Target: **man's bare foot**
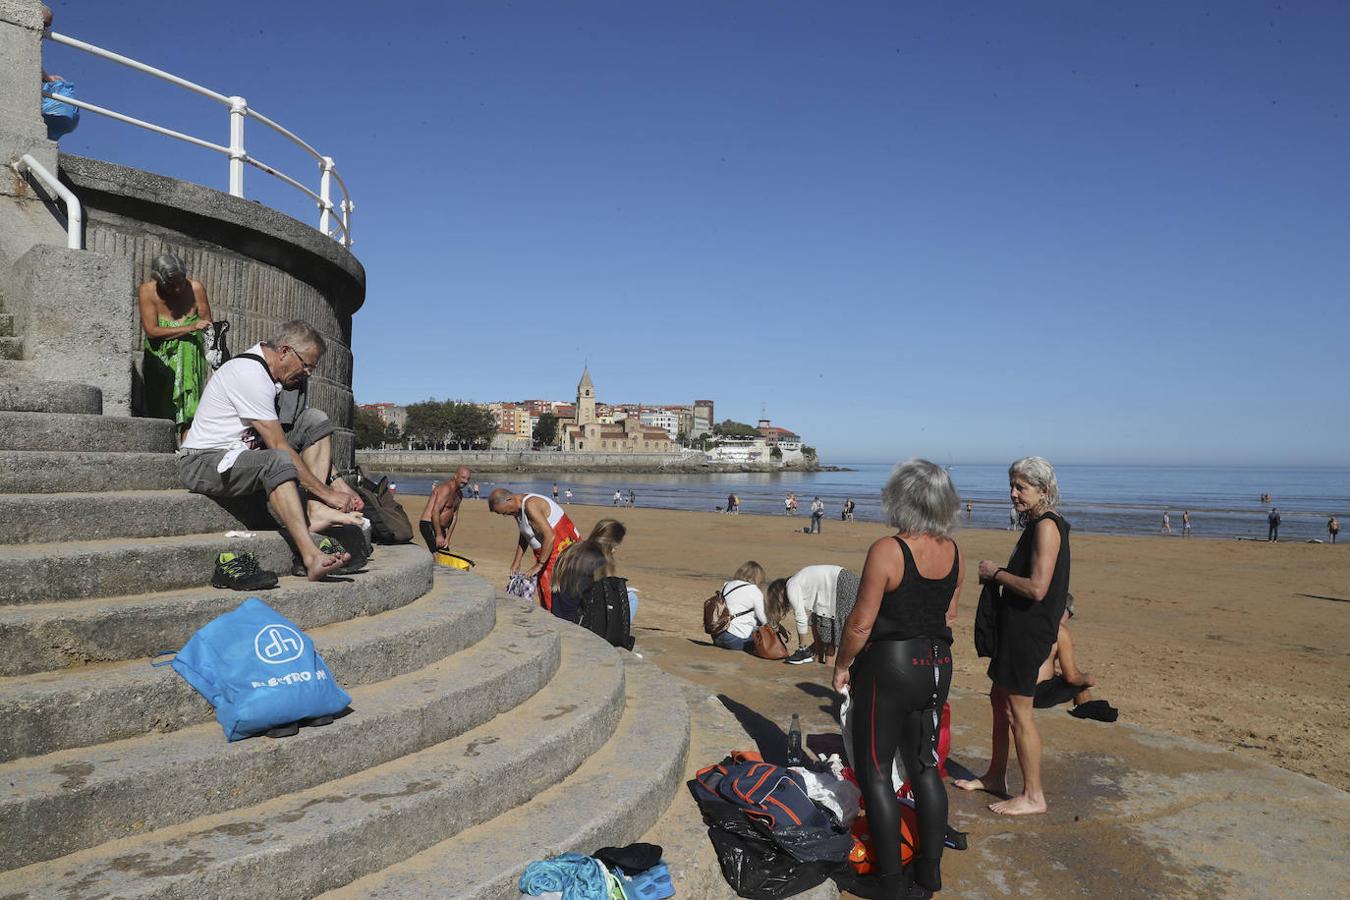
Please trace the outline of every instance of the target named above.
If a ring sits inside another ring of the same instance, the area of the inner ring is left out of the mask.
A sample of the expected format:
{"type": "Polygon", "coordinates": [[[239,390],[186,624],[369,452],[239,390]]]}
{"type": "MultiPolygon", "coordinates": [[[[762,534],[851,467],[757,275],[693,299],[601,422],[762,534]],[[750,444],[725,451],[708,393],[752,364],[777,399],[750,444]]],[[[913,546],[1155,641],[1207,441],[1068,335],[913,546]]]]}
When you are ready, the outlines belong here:
{"type": "Polygon", "coordinates": [[[350,561],[350,554],[344,552],[339,554],[325,554],[315,553],[305,564],[308,580],[315,581],[321,580],[350,561]]]}
{"type": "Polygon", "coordinates": [[[1038,801],[1033,800],[1025,795],[1018,796],[1001,802],[990,804],[988,808],[996,814],[1012,816],[1038,814],[1046,812],[1047,806],[1043,798],[1038,801]]]}
{"type": "Polygon", "coordinates": [[[985,791],[1000,796],[1007,796],[1006,778],[995,779],[987,773],[985,775],[974,779],[955,779],[952,784],[960,790],[969,791],[985,791]]]}
{"type": "Polygon", "coordinates": [[[363,517],[359,512],[343,513],[333,509],[318,501],[312,501],[308,502],[309,524],[309,532],[314,533],[321,533],[335,525],[351,525],[360,527],[363,517]]]}

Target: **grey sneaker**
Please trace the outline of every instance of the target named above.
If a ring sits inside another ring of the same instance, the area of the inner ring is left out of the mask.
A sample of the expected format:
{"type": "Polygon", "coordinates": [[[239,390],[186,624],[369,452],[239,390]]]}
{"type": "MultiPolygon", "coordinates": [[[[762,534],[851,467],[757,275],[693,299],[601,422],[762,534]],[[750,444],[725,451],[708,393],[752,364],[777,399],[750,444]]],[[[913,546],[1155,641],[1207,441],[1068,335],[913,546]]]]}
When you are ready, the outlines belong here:
{"type": "Polygon", "coordinates": [[[792,665],[798,665],[814,661],[814,654],[810,648],[802,647],[786,658],[785,663],[792,665]]]}

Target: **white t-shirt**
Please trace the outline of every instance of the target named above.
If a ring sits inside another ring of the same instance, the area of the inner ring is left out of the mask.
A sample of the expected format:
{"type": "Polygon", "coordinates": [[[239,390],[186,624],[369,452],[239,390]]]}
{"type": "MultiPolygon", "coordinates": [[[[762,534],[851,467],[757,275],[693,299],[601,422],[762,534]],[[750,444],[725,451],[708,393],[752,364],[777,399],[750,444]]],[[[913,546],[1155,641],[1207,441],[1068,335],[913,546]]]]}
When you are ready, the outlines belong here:
{"type": "Polygon", "coordinates": [[[837,584],[842,567],[837,565],[812,565],[803,568],[787,580],[786,591],[787,600],[793,611],[798,633],[809,633],[809,615],[813,613],[826,618],[832,618],[835,610],[837,584]]]}
{"type": "Polygon", "coordinates": [[[740,639],[749,639],[755,627],[767,623],[763,594],[759,588],[753,584],[742,580],[732,580],[724,583],[721,590],[729,611],[733,618],[727,632],[740,639]],[[754,615],[743,615],[752,610],[754,615]]]}
{"type": "MultiPolygon", "coordinates": [[[[230,449],[240,446],[254,421],[277,421],[276,400],[283,387],[272,379],[267,368],[253,360],[235,357],[220,367],[208,381],[192,424],[182,446],[186,449],[230,449]]],[[[263,356],[262,344],[257,344],[244,352],[263,356]]]]}

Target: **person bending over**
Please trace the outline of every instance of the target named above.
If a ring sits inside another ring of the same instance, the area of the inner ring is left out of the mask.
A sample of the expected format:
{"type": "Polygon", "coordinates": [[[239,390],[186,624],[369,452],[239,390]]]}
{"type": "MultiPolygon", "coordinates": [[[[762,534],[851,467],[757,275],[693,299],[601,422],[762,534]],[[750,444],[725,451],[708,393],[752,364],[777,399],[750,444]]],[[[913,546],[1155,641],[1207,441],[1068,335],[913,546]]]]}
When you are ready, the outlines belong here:
{"type": "Polygon", "coordinates": [[[471,477],[471,470],[466,466],[460,466],[452,478],[438,484],[434,487],[419,521],[419,530],[431,552],[448,548],[457,523],[459,511],[465,489],[471,477]]]}
{"type": "Polygon", "coordinates": [[[826,619],[833,620],[837,583],[842,567],[835,565],[813,565],[804,567],[786,581],[786,604],[793,613],[798,640],[798,649],[784,661],[789,664],[802,664],[815,660],[833,663],[832,653],[827,661],[818,633],[812,623],[826,619]]]}
{"type": "Polygon", "coordinates": [[[297,320],[285,323],[271,340],[259,343],[222,365],[206,386],[195,417],[176,456],[179,477],[189,491],[219,498],[240,497],[264,490],[274,514],[280,520],[300,556],[309,579],[318,580],[349,562],[350,554],[322,554],[309,536],[336,525],[360,525],[362,501],[342,479],[331,481],[331,437],[335,427],[326,415],[317,409],[304,409],[289,432],[283,431],[275,406],[282,390],[299,387],[317,366],[326,348],[323,338],[310,324],[297,320]]]}
{"type": "Polygon", "coordinates": [[[526,577],[538,579],[536,597],[543,608],[552,610],[552,573],[560,553],[580,538],[576,528],[561,506],[547,497],[534,493],[513,494],[505,488],[498,488],[489,495],[488,504],[491,512],[516,518],[519,535],[510,570],[513,574],[518,572],[526,549],[532,549],[536,563],[525,573],[526,577]]]}
{"type": "Polygon", "coordinates": [[[870,833],[878,853],[875,869],[885,897],[925,897],[941,888],[940,866],[946,832],[948,801],[938,770],[940,719],[952,678],[951,626],[957,611],[963,572],[962,556],[952,537],[959,511],[959,497],[945,469],[931,462],[915,458],[897,467],[882,491],[882,504],[895,534],[876,541],[868,550],[856,601],[845,625],[834,669],[833,689],[850,693],[854,715],[852,759],[865,802],[870,833]],[[918,822],[917,851],[910,884],[901,868],[900,810],[892,778],[892,765],[897,753],[912,785],[918,822]]]}
{"type": "Polygon", "coordinates": [[[1005,795],[1010,730],[1024,781],[1021,795],[989,805],[993,812],[1006,815],[1041,814],[1047,809],[1040,772],[1041,740],[1034,720],[1033,705],[1038,672],[1054,646],[1067,600],[1070,573],[1069,524],[1055,511],[1060,499],[1054,468],[1042,457],[1027,457],[1014,462],[1009,470],[1011,501],[1025,527],[1006,568],[984,559],[978,564],[981,584],[994,583],[1000,590],[995,606],[997,649],[987,669],[992,685],[990,696],[993,714],[991,759],[986,773],[977,779],[955,780],[957,788],[1005,795]]]}
{"type": "Polygon", "coordinates": [[[751,644],[751,635],[755,628],[769,622],[765,603],[764,590],[766,583],[766,575],[761,565],[752,560],[742,564],[730,579],[722,585],[721,592],[732,617],[729,627],[713,638],[714,645],[725,649],[744,650],[751,644]]]}

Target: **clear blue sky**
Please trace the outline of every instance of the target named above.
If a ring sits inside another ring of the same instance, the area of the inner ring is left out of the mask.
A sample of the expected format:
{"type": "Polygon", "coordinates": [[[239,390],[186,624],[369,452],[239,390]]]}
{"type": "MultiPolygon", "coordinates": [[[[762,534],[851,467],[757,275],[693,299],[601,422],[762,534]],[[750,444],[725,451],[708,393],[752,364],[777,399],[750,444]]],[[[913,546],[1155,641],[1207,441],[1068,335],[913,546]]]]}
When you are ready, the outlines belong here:
{"type": "MultiPolygon", "coordinates": [[[[568,398],[587,359],[601,400],[673,403],[714,398],[719,418],[769,417],[804,434],[828,460],[891,460],[921,453],[943,461],[1001,461],[1033,451],[1060,462],[1346,465],[1350,436],[1346,372],[1350,314],[1350,4],[1049,2],[1030,4],[707,2],[175,3],[54,3],[58,30],[142,59],[248,101],[333,156],[356,196],[355,251],[369,272],[368,300],[354,321],[357,400],[568,398]]],[[[56,46],[47,67],[76,81],[84,97],[226,143],[224,110],[56,46]]],[[[64,148],[225,188],[225,159],[88,115],[64,148]]],[[[311,221],[297,195],[250,169],[248,193],[311,221]]],[[[272,142],[250,141],[250,148],[289,171],[309,172],[305,159],[272,142]]]]}

